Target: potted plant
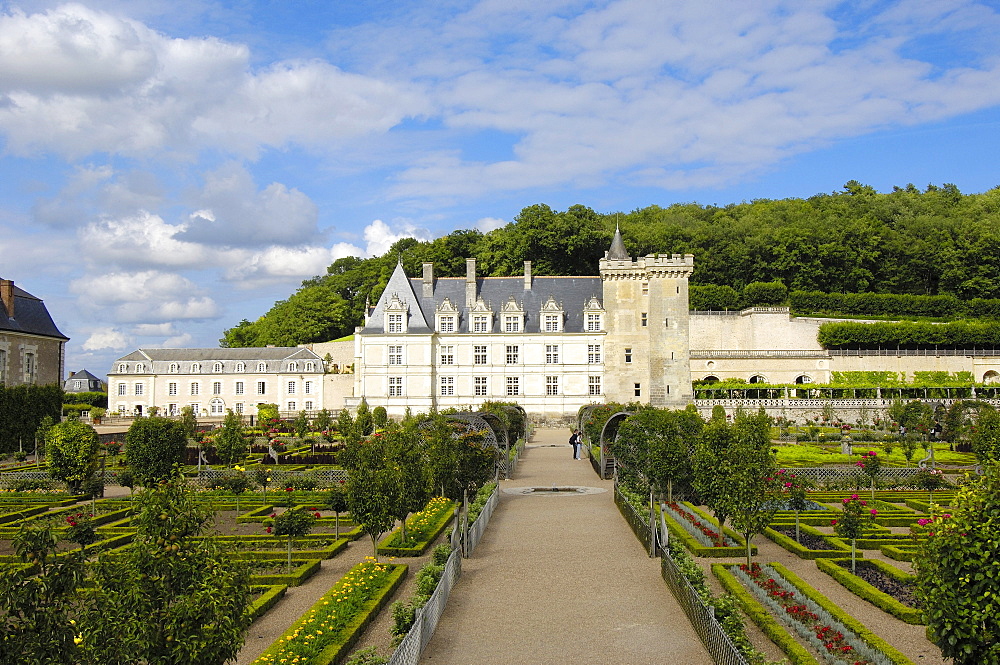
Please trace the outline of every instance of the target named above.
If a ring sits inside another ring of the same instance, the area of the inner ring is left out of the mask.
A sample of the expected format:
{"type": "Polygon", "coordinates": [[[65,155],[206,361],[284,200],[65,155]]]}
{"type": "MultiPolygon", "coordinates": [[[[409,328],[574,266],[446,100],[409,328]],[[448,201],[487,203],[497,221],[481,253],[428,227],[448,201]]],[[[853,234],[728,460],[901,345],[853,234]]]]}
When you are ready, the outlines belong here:
{"type": "Polygon", "coordinates": [[[101,424],[103,418],[106,414],[106,409],[99,407],[94,407],[90,409],[90,414],[93,424],[101,424]]]}

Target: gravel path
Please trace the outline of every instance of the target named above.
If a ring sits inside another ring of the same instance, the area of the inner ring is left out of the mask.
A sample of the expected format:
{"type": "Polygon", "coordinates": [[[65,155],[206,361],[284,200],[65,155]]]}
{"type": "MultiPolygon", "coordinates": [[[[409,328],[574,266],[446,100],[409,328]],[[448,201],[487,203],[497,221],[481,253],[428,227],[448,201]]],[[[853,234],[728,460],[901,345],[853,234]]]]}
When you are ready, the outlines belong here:
{"type": "Polygon", "coordinates": [[[463,562],[463,574],[453,592],[435,634],[424,653],[421,663],[468,665],[531,663],[537,665],[574,663],[605,663],[710,665],[711,660],[661,578],[658,561],[647,556],[614,505],[611,481],[598,480],[588,461],[574,461],[566,441],[569,431],[537,429],[520,463],[515,480],[503,481],[501,500],[473,557],[463,562]],[[554,485],[598,488],[605,491],[584,494],[567,492],[520,493],[517,488],[533,487],[550,488],[554,485]]]}

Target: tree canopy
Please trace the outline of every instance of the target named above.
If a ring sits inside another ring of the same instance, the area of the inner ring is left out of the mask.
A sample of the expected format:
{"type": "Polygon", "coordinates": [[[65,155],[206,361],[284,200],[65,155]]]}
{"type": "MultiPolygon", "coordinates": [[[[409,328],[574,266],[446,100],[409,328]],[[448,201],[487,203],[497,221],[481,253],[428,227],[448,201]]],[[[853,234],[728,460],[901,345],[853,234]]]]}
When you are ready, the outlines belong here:
{"type": "Polygon", "coordinates": [[[980,194],[963,195],[954,185],[928,185],[923,191],[911,184],[883,194],[852,180],[841,191],[804,198],[762,199],[722,206],[679,203],[664,207],[655,205],[625,213],[600,213],[580,204],[559,212],[544,204],[527,205],[507,226],[485,233],[461,229],[429,242],[401,238],[382,257],[337,259],[324,274],[305,281],[297,292],[277,303],[257,321],[243,321],[223,333],[222,346],[290,345],[334,339],[351,333],[362,322],[365,301],[376,302],[399,259],[408,275],[419,275],[422,262],[432,262],[437,277],[464,276],[466,257],[476,257],[480,276],[514,276],[522,273],[524,260],[532,261],[535,275],[597,275],[599,258],[609,248],[616,224],[620,225],[627,250],[634,256],[656,253],[692,253],[696,263],[691,285],[726,287],[742,293],[747,286],[770,300],[785,292],[872,293],[952,296],[963,300],[1000,298],[1000,250],[1000,187],[980,194]]]}

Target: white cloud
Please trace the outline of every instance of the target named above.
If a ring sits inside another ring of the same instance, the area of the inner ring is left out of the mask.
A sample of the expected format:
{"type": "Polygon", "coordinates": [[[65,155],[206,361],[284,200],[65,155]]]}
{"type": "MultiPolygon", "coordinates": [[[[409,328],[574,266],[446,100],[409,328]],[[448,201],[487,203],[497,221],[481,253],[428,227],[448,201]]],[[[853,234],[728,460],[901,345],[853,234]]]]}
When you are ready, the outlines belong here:
{"type": "Polygon", "coordinates": [[[397,229],[392,228],[381,220],[376,219],[364,229],[363,236],[366,242],[366,256],[380,256],[390,249],[395,242],[404,237],[410,237],[425,241],[433,238],[427,229],[420,229],[408,222],[400,222],[397,229]]]}
{"type": "Polygon", "coordinates": [[[174,335],[176,332],[173,322],[168,322],[157,324],[141,324],[134,326],[131,332],[133,335],[146,337],[159,336],[174,335]]]}
{"type": "Polygon", "coordinates": [[[243,289],[253,288],[265,283],[272,283],[278,281],[288,282],[292,279],[299,280],[326,273],[326,268],[337,259],[349,256],[359,256],[363,254],[361,249],[346,243],[339,243],[329,248],[315,246],[292,248],[275,246],[259,252],[235,251],[228,254],[229,266],[224,275],[225,280],[235,282],[243,289]]]}
{"type": "Polygon", "coordinates": [[[67,4],[30,15],[16,9],[0,16],[0,132],[6,134],[8,151],[24,155],[42,150],[77,156],[98,152],[138,154],[153,150],[216,147],[253,156],[262,145],[280,147],[293,143],[312,148],[387,130],[409,115],[423,112],[426,106],[418,94],[406,87],[343,71],[326,62],[279,62],[260,72],[252,71],[248,47],[214,38],[168,38],[137,21],[75,4],[67,4]]]}
{"type": "Polygon", "coordinates": [[[211,255],[209,248],[197,243],[180,241],[174,237],[186,229],[185,225],[170,225],[159,216],[143,210],[132,216],[115,219],[108,218],[87,225],[79,231],[78,235],[84,255],[97,264],[127,266],[205,267],[211,255]]]}
{"type": "Polygon", "coordinates": [[[216,302],[211,297],[198,294],[201,290],[190,280],[178,274],[151,270],[136,272],[114,272],[102,275],[90,275],[69,283],[70,291],[97,306],[113,308],[112,315],[118,323],[156,323],[188,319],[206,319],[218,317],[219,311],[216,302]]]}
{"type": "Polygon", "coordinates": [[[121,331],[115,328],[107,328],[91,332],[87,339],[82,346],[83,351],[98,351],[108,349],[115,351],[123,351],[132,344],[132,340],[121,331]]]}
{"type": "Polygon", "coordinates": [[[508,222],[502,219],[489,217],[479,219],[474,225],[474,228],[484,233],[500,228],[506,225],[508,222]]]}

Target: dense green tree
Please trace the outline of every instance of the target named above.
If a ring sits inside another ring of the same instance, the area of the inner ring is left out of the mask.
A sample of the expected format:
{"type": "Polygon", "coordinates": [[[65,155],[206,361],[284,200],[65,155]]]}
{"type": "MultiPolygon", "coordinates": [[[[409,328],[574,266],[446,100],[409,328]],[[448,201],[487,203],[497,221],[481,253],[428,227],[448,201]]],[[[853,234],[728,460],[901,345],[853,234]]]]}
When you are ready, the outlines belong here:
{"type": "Polygon", "coordinates": [[[127,431],[125,439],[125,462],[138,483],[147,487],[154,485],[179,473],[179,465],[183,464],[187,441],[187,433],[182,422],[162,417],[149,417],[135,420],[127,431]]]}
{"type": "Polygon", "coordinates": [[[72,493],[77,493],[84,482],[91,478],[98,468],[100,444],[98,433],[91,426],[76,420],[70,420],[53,425],[46,434],[46,448],[48,459],[49,473],[53,478],[66,482],[72,493]]]}
{"type": "Polygon", "coordinates": [[[371,539],[374,556],[377,560],[377,542],[382,535],[391,529],[394,522],[394,511],[393,500],[398,491],[398,473],[393,469],[390,448],[384,436],[376,435],[363,442],[350,442],[340,458],[343,464],[350,472],[346,486],[347,504],[353,520],[371,539]]]}
{"type": "Polygon", "coordinates": [[[242,415],[228,409],[220,430],[216,432],[213,441],[216,452],[220,459],[227,465],[233,465],[242,462],[246,457],[248,450],[248,445],[244,433],[244,425],[242,415]]]}
{"type": "Polygon", "coordinates": [[[763,411],[752,415],[740,415],[732,425],[733,437],[730,452],[740,463],[733,466],[731,475],[725,480],[727,489],[718,502],[730,516],[733,526],[745,538],[747,565],[750,565],[752,548],[751,541],[754,535],[763,532],[772,519],[781,499],[782,487],[777,477],[777,467],[770,445],[770,433],[771,419],[763,411]]]}

